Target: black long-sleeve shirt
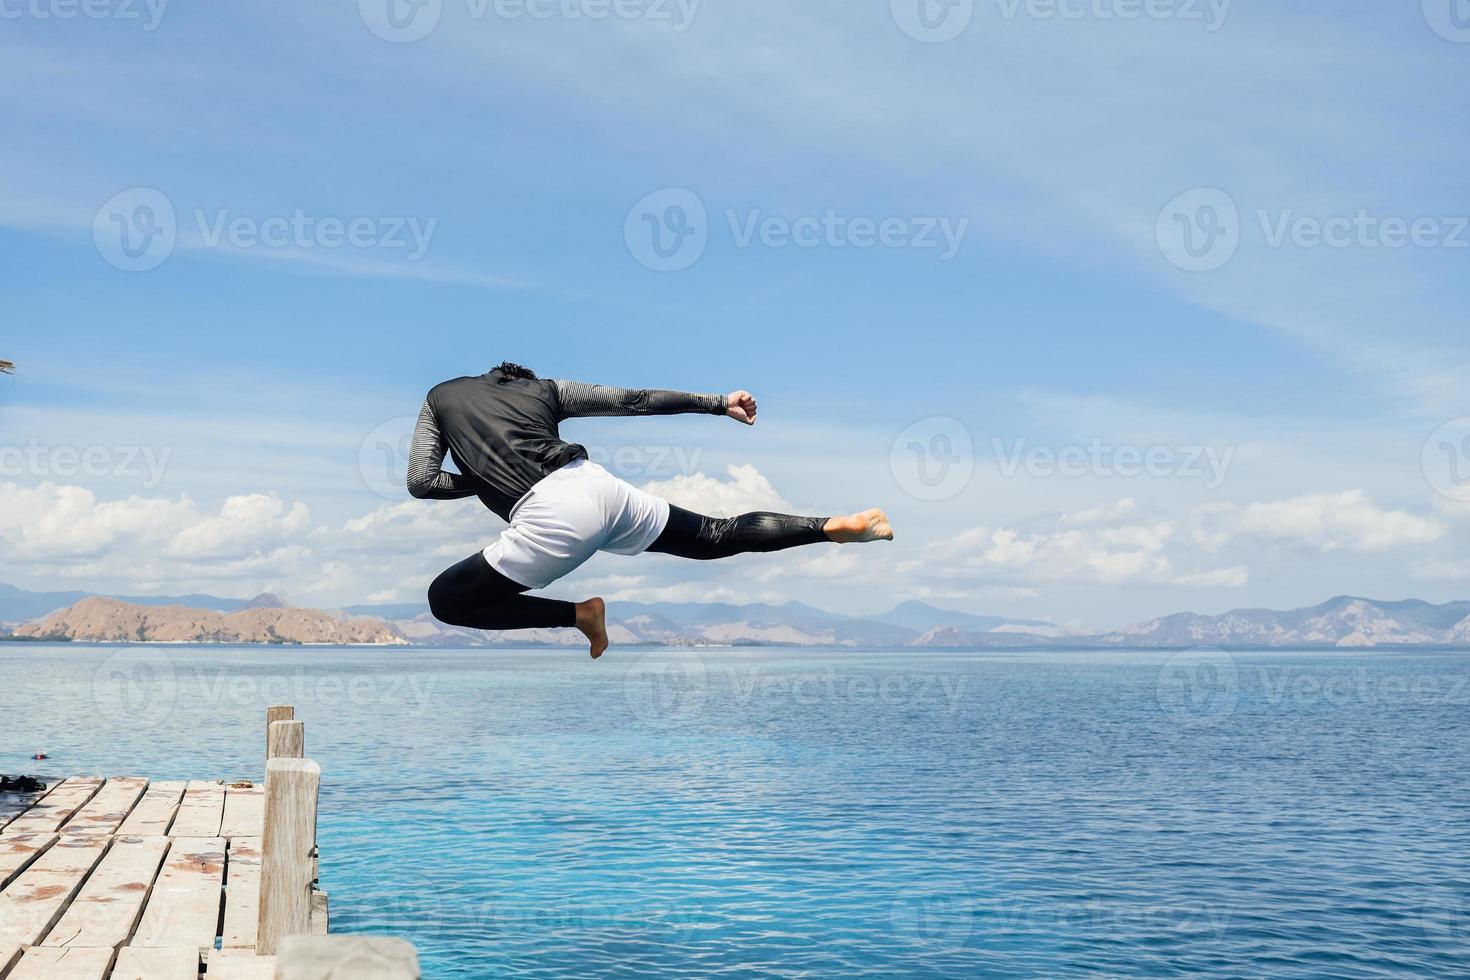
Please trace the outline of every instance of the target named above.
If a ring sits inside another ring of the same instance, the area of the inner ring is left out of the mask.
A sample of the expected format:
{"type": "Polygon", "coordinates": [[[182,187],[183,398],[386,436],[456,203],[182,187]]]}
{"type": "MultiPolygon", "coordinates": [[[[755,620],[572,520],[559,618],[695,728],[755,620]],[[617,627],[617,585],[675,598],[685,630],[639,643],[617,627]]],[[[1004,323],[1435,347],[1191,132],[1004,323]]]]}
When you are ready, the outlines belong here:
{"type": "Polygon", "coordinates": [[[496,369],[484,375],[454,379],[432,388],[421,410],[411,449],[406,485],[414,498],[451,499],[475,496],[506,521],[512,508],[540,479],[574,459],[588,457],[585,447],[561,440],[558,422],[575,417],[653,415],[691,413],[726,414],[726,397],[715,394],[693,394],[653,389],[627,389],[557,380],[515,378],[496,369]],[[447,451],[461,472],[453,473],[440,469],[447,451]]]}

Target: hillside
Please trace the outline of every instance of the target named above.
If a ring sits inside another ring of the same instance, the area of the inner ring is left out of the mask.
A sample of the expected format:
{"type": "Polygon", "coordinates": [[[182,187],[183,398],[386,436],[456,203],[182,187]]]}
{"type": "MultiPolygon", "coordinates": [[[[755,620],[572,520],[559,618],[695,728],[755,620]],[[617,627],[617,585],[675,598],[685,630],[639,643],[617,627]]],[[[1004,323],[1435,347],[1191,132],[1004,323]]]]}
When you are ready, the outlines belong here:
{"type": "Polygon", "coordinates": [[[262,606],[228,614],[179,606],[144,606],[93,596],[12,631],[17,638],[64,638],[70,640],[100,642],[117,641],[171,643],[403,644],[407,641],[392,627],[380,620],[365,618],[340,620],[321,610],[262,606]]]}

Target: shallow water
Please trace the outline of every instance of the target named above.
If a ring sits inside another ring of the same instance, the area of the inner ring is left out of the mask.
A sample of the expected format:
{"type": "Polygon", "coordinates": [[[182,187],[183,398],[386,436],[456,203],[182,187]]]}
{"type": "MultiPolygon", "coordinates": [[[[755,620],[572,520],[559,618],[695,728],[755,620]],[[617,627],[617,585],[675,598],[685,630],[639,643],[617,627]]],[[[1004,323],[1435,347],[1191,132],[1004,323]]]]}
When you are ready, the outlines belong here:
{"type": "Polygon", "coordinates": [[[308,754],[323,765],[322,884],[331,894],[334,931],[394,932],[418,944],[427,977],[1304,976],[1466,975],[1470,964],[1470,654],[909,653],[788,650],[615,651],[595,665],[578,653],[297,648],[97,647],[0,644],[0,772],[139,773],[159,778],[260,774],[265,704],[290,701],[307,724],[308,754]],[[51,762],[26,761],[44,747],[51,762]]]}

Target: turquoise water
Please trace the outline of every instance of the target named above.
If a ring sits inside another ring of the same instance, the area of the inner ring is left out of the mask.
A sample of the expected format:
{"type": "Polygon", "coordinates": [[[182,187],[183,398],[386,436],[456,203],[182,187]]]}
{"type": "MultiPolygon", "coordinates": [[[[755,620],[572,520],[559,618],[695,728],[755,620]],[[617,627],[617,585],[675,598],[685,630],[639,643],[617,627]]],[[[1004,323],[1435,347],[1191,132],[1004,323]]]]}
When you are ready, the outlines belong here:
{"type": "Polygon", "coordinates": [[[270,648],[0,647],[5,702],[0,770],[193,776],[258,775],[265,704],[292,701],[307,724],[308,754],[323,765],[322,874],[337,931],[393,932],[417,943],[429,977],[689,977],[1450,976],[1470,971],[1470,654],[1023,654],[615,649],[598,664],[577,653],[270,648]],[[43,747],[51,762],[25,761],[43,747]]]}

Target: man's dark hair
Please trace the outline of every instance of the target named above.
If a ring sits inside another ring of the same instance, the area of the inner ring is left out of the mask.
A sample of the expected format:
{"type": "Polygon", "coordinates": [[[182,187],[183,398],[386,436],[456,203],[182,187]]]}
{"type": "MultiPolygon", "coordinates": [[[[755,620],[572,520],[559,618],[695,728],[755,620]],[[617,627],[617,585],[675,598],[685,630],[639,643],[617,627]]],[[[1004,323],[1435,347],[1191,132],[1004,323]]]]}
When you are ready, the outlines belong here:
{"type": "Polygon", "coordinates": [[[537,380],[537,375],[531,370],[513,362],[505,361],[500,364],[496,370],[500,371],[504,375],[510,378],[528,380],[537,380]]]}

